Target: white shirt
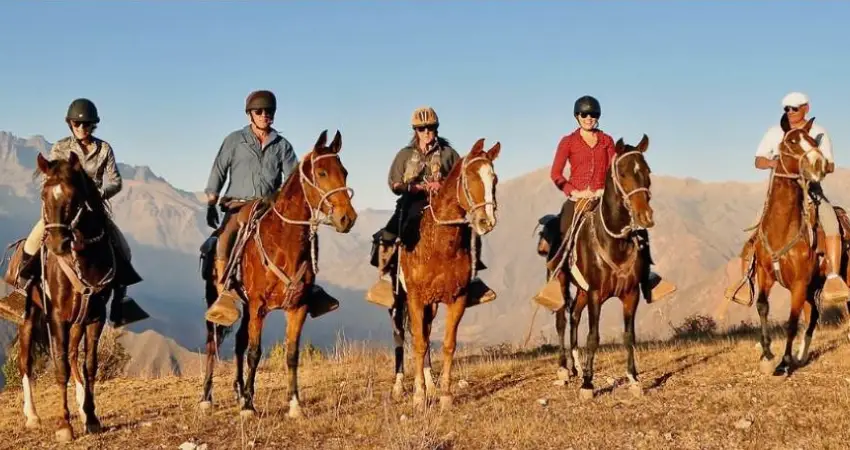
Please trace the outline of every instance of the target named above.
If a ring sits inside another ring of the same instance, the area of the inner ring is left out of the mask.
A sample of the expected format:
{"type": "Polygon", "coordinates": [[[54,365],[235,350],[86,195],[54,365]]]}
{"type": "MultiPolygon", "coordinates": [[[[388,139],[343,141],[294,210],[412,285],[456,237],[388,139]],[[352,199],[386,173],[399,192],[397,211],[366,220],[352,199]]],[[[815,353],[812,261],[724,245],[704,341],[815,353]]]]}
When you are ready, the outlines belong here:
{"type": "MultiPolygon", "coordinates": [[[[775,125],[766,132],[758,146],[755,156],[771,159],[778,156],[779,152],[778,148],[783,139],[785,134],[780,125],[775,125]]],[[[834,162],[831,141],[825,128],[815,122],[811,128],[809,134],[818,144],[818,146],[826,160],[830,162],[834,162]]]]}

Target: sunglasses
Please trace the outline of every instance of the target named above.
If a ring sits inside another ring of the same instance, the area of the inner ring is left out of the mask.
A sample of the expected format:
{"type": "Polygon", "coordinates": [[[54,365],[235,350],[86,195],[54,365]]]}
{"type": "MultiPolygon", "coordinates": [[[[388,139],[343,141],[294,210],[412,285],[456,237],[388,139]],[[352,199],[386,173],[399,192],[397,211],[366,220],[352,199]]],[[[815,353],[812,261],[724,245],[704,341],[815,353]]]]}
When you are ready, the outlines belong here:
{"type": "Polygon", "coordinates": [[[595,113],[582,112],[578,115],[582,118],[584,118],[591,117],[595,119],[599,119],[600,115],[601,114],[595,113]]]}
{"type": "Polygon", "coordinates": [[[264,113],[268,116],[272,117],[274,116],[276,111],[275,109],[267,108],[262,108],[258,109],[252,110],[252,113],[258,116],[260,116],[264,114],[264,113]]]}
{"type": "Polygon", "coordinates": [[[785,113],[793,111],[794,112],[795,112],[799,111],[800,107],[786,106],[784,108],[785,113]]]}
{"type": "Polygon", "coordinates": [[[419,127],[415,127],[415,130],[418,132],[432,131],[432,132],[437,130],[437,127],[435,126],[421,126],[419,127]]]}
{"type": "Polygon", "coordinates": [[[90,122],[71,121],[71,126],[74,128],[79,128],[88,129],[92,128],[94,124],[90,122]]]}

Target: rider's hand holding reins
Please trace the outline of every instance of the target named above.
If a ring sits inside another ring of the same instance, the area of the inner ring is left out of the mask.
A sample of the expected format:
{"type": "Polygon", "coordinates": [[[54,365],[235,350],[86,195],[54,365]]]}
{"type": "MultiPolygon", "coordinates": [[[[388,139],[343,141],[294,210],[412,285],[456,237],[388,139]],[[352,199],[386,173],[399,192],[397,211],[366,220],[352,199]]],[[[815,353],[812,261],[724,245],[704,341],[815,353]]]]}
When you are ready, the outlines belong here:
{"type": "Polygon", "coordinates": [[[218,228],[219,223],[219,219],[218,214],[216,210],[216,205],[213,203],[207,205],[207,216],[206,218],[208,226],[214,229],[218,228]]]}

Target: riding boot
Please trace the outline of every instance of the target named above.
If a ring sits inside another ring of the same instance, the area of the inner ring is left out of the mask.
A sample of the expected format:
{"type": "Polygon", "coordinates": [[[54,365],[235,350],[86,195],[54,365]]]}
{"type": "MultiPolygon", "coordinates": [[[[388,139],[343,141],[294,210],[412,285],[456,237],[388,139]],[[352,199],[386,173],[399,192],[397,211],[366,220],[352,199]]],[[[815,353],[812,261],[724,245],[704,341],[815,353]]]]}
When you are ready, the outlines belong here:
{"type": "Polygon", "coordinates": [[[470,283],[468,287],[466,305],[467,308],[481,304],[490,302],[496,299],[497,294],[479,278],[475,277],[470,283]]]}
{"type": "Polygon", "coordinates": [[[225,267],[227,263],[227,259],[215,259],[216,281],[216,289],[219,294],[216,300],[208,309],[205,314],[206,320],[215,324],[228,327],[234,324],[241,316],[241,312],[239,306],[241,303],[241,297],[231,289],[225,289],[224,274],[225,267]]]}
{"type": "Polygon", "coordinates": [[[822,299],[826,304],[845,303],[850,295],[850,290],[843,279],[838,273],[841,268],[842,242],[840,236],[826,236],[826,253],[828,265],[828,275],[822,291],[822,299]]]}
{"type": "Polygon", "coordinates": [[[140,321],[150,317],[137,303],[134,299],[126,295],[127,286],[120,285],[114,289],[111,305],[109,320],[113,323],[113,327],[117,328],[126,325],[140,321]]]}
{"type": "Polygon", "coordinates": [[[677,290],[676,286],[668,281],[664,280],[661,276],[654,272],[650,271],[646,277],[641,283],[641,288],[645,301],[649,304],[657,302],[667,297],[677,290]]]}
{"type": "Polygon", "coordinates": [[[328,293],[321,287],[319,285],[313,284],[308,292],[309,297],[308,312],[312,318],[316,318],[339,308],[339,301],[328,293]]]}

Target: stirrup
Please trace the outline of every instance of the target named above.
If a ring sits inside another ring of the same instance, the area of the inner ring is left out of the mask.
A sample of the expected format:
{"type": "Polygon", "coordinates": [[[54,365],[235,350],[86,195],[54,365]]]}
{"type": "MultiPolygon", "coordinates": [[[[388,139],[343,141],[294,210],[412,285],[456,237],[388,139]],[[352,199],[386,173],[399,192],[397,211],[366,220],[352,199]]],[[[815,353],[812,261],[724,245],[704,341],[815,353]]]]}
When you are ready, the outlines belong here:
{"type": "Polygon", "coordinates": [[[340,304],[338,300],[332,296],[319,286],[314,284],[312,285],[308,294],[310,295],[308,307],[308,312],[312,318],[317,318],[323,315],[338,309],[340,304]]]}
{"type": "Polygon", "coordinates": [[[365,297],[370,303],[387,308],[391,308],[394,306],[395,302],[394,292],[392,282],[383,278],[379,278],[368,290],[365,297]]]}
{"type": "Polygon", "coordinates": [[[150,317],[138,304],[134,299],[127,297],[123,299],[116,299],[112,301],[120,303],[116,311],[116,303],[113,304],[110,316],[110,320],[116,328],[144,320],[150,317]]]}
{"type": "Polygon", "coordinates": [[[215,324],[228,327],[234,324],[241,316],[241,311],[239,307],[241,299],[236,293],[231,290],[225,290],[220,294],[216,300],[208,309],[205,314],[206,320],[215,324]]]}
{"type": "Polygon", "coordinates": [[[0,319],[5,319],[18,325],[23,324],[26,312],[26,292],[22,292],[20,289],[16,289],[0,300],[0,319]]]}

